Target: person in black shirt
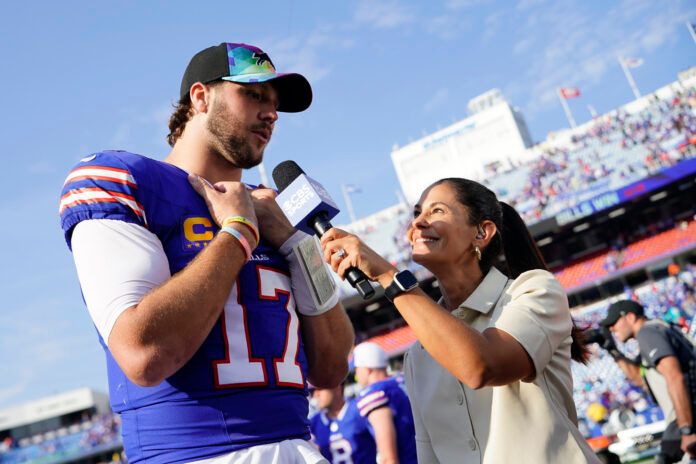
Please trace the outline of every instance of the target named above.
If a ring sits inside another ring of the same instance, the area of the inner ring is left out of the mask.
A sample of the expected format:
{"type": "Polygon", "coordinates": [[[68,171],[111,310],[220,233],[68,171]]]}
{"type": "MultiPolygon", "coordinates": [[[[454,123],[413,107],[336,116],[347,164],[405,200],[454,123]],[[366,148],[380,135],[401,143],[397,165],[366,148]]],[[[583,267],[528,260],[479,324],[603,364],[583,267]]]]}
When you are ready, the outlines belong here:
{"type": "MultiPolygon", "coordinates": [[[[694,428],[694,415],[692,399],[696,397],[693,390],[696,385],[694,347],[679,330],[662,321],[646,319],[643,308],[639,303],[629,300],[614,302],[609,308],[606,317],[600,324],[611,331],[618,340],[625,342],[631,338],[636,338],[640,351],[640,363],[646,370],[647,385],[663,411],[669,424],[663,435],[660,455],[657,462],[671,463],[680,461],[685,452],[692,458],[696,457],[696,434],[694,428]]],[[[639,364],[621,355],[614,347],[609,351],[630,380],[640,385],[643,383],[639,364]]]]}

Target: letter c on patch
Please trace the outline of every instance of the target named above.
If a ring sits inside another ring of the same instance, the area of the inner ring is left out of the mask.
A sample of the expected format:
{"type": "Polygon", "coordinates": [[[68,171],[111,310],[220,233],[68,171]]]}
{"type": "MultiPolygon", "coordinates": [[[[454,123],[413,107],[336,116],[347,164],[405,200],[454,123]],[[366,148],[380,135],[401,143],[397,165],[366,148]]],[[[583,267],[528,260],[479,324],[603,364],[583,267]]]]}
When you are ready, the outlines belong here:
{"type": "Polygon", "coordinates": [[[205,241],[209,241],[213,239],[214,235],[213,231],[211,230],[212,224],[208,218],[202,217],[193,217],[185,219],[183,226],[185,238],[192,242],[205,241]]]}

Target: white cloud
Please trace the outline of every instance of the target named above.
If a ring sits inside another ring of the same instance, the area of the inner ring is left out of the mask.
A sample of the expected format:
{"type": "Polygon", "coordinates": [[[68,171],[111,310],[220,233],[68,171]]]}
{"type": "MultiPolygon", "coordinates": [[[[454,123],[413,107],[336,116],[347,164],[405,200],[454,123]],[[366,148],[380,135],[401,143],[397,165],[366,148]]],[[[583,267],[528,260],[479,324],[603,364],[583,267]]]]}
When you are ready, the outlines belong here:
{"type": "Polygon", "coordinates": [[[328,76],[333,71],[328,64],[330,60],[323,58],[327,52],[351,48],[355,45],[355,40],[346,33],[346,28],[325,24],[309,33],[298,33],[287,36],[268,38],[263,41],[265,48],[274,59],[274,63],[280,72],[290,71],[298,72],[304,75],[314,84],[328,76]]]}
{"type": "Polygon", "coordinates": [[[518,40],[513,47],[513,53],[517,55],[525,53],[531,50],[534,42],[533,37],[529,36],[530,37],[525,37],[518,40]]]}
{"type": "Polygon", "coordinates": [[[425,28],[426,32],[439,38],[445,40],[452,40],[460,37],[461,33],[469,28],[469,21],[464,17],[450,15],[437,16],[429,19],[425,22],[425,28]]]}
{"type": "Polygon", "coordinates": [[[442,88],[437,90],[435,94],[426,102],[423,108],[424,112],[430,112],[439,107],[446,102],[449,96],[449,90],[446,88],[442,88]]]}
{"type": "Polygon", "coordinates": [[[0,387],[0,406],[5,405],[9,406],[12,405],[16,405],[15,399],[24,393],[31,385],[32,378],[36,377],[36,373],[32,374],[31,370],[26,368],[20,373],[9,374],[13,380],[19,378],[12,383],[6,386],[0,387]]]}
{"type": "Polygon", "coordinates": [[[530,15],[518,34],[520,38],[513,52],[529,54],[529,65],[525,77],[532,84],[528,94],[529,101],[524,110],[533,113],[558,103],[554,88],[561,86],[579,86],[583,92],[600,83],[610,70],[617,65],[617,55],[642,57],[673,39],[687,17],[696,11],[688,12],[680,4],[670,4],[659,8],[648,20],[641,23],[637,21],[636,16],[655,5],[646,0],[632,1],[625,0],[624,3],[609,10],[599,18],[592,15],[580,4],[566,1],[549,4],[530,15]],[[545,44],[538,49],[525,42],[534,37],[534,44],[545,44]]]}
{"type": "Polygon", "coordinates": [[[390,29],[411,23],[416,19],[413,7],[403,5],[397,0],[361,0],[359,3],[355,13],[355,18],[358,23],[363,23],[368,24],[377,29],[390,29]]]}
{"type": "MultiPolygon", "coordinates": [[[[93,332],[82,330],[89,327],[87,311],[74,302],[67,303],[69,296],[62,300],[48,298],[36,297],[25,302],[22,306],[6,308],[6,312],[15,316],[4,318],[0,323],[0,352],[11,349],[15,354],[13,358],[14,365],[31,364],[32,372],[39,371],[45,366],[69,359],[87,346],[94,346],[95,337],[93,332]],[[65,311],[74,311],[74,314],[66,315],[65,311]],[[25,362],[31,360],[30,364],[25,362]]],[[[17,377],[19,373],[15,372],[13,378],[17,377]]]]}
{"type": "Polygon", "coordinates": [[[482,42],[487,42],[493,38],[497,33],[500,28],[501,21],[507,13],[507,12],[503,10],[499,10],[489,15],[484,19],[485,29],[482,38],[482,42]]]}
{"type": "Polygon", "coordinates": [[[134,151],[154,156],[167,147],[165,139],[168,129],[168,120],[174,108],[169,102],[152,108],[127,108],[122,111],[121,116],[122,120],[116,127],[108,143],[107,147],[115,147],[134,151]]]}

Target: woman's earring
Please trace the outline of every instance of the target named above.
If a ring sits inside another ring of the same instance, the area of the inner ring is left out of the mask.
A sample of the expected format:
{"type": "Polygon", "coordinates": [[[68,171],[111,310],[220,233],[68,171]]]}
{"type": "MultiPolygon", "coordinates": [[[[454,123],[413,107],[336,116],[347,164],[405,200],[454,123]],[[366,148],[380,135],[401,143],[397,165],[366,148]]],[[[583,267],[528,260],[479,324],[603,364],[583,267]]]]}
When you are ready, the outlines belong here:
{"type": "Polygon", "coordinates": [[[478,245],[477,244],[474,248],[474,252],[478,260],[481,261],[482,255],[481,256],[481,251],[478,245]]]}

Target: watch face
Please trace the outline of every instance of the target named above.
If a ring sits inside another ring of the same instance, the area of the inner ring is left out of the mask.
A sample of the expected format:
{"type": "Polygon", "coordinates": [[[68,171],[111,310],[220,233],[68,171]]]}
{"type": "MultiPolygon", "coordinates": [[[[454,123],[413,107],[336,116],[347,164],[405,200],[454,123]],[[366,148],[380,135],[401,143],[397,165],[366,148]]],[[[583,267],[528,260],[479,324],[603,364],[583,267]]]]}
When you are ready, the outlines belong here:
{"type": "Polygon", "coordinates": [[[408,290],[413,288],[418,285],[418,282],[414,275],[408,270],[403,271],[399,272],[395,275],[394,279],[397,283],[404,290],[408,290]]]}

